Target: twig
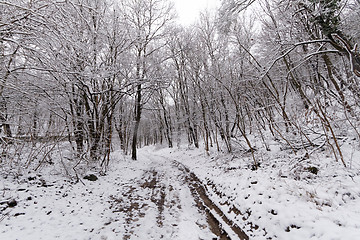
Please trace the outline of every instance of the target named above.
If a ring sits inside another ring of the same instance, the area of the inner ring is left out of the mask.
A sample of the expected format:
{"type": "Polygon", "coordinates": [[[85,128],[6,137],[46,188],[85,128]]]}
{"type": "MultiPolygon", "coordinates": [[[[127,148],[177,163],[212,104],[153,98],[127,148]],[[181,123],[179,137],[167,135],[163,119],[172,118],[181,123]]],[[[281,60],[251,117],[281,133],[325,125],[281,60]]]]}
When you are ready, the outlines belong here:
{"type": "Polygon", "coordinates": [[[9,215],[9,213],[13,210],[10,210],[6,213],[2,215],[4,216],[1,216],[0,221],[1,223],[5,218],[5,217],[9,215]]]}

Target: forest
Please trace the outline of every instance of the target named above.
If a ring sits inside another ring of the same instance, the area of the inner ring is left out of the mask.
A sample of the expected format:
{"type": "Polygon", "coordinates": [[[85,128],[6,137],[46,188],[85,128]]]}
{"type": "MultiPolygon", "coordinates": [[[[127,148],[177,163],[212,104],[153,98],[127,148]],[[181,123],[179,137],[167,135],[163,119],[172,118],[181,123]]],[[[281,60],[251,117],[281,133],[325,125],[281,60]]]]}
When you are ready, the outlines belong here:
{"type": "MultiPolygon", "coordinates": [[[[351,141],[354,152],[359,152],[360,128],[360,55],[357,45],[360,41],[360,0],[222,0],[220,8],[215,11],[203,11],[196,23],[186,26],[178,23],[174,2],[166,0],[0,0],[0,166],[2,174],[17,176],[29,171],[39,171],[49,166],[55,165],[76,182],[83,182],[82,176],[90,170],[105,176],[115,160],[111,157],[113,152],[119,150],[124,157],[129,157],[136,166],[140,148],[163,145],[171,149],[180,149],[183,145],[203,152],[208,156],[223,154],[230,156],[245,155],[250,168],[255,171],[262,167],[263,157],[268,152],[282,152],[295,157],[297,164],[324,152],[339,169],[350,169],[355,161],[342,146],[351,141]]],[[[309,172],[328,171],[317,167],[308,167],[309,172]]]]}
{"type": "Polygon", "coordinates": [[[198,148],[201,141],[206,151],[214,144],[219,151],[231,152],[240,148],[251,152],[256,166],[256,150],[252,141],[254,137],[263,139],[262,148],[267,148],[268,135],[275,137],[294,152],[323,144],[330,148],[335,158],[345,165],[339,141],[349,135],[359,139],[359,94],[360,58],[356,44],[359,40],[359,1],[259,1],[255,14],[250,7],[253,1],[224,1],[219,15],[204,12],[198,23],[186,28],[176,25],[173,4],[164,0],[94,1],[0,1],[1,13],[0,35],[1,39],[1,125],[2,163],[18,160],[30,165],[41,155],[44,159],[57,143],[70,141],[74,157],[85,159],[103,168],[108,164],[114,137],[125,154],[131,153],[136,160],[136,147],[165,142],[171,147],[178,145],[184,140],[198,148]]]}

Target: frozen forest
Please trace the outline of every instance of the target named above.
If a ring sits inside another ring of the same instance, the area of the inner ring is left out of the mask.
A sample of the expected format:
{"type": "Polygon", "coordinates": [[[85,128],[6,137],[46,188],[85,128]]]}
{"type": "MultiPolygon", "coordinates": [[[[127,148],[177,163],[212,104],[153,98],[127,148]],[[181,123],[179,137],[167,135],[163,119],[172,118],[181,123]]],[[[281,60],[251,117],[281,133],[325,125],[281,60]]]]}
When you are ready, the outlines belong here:
{"type": "Polygon", "coordinates": [[[185,26],[178,22],[176,9],[172,0],[0,0],[0,240],[65,239],[177,239],[181,240],[216,239],[358,239],[360,235],[360,50],[360,0],[223,0],[216,11],[204,10],[193,24],[185,26]]]}

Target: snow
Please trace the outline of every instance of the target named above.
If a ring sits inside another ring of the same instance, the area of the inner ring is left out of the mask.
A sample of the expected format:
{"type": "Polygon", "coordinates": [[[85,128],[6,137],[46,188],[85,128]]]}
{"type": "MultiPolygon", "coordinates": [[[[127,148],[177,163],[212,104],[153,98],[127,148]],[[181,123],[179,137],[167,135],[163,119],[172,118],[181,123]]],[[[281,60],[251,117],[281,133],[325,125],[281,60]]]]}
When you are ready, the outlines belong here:
{"type": "Polygon", "coordinates": [[[136,239],[211,239],[215,236],[207,225],[205,214],[198,209],[182,172],[174,166],[173,161],[181,162],[198,177],[206,187],[208,197],[222,210],[224,214],[246,232],[251,239],[357,239],[360,234],[360,177],[359,152],[347,141],[343,146],[345,158],[349,167],[345,168],[340,162],[336,162],[326,151],[312,154],[310,158],[296,161],[294,156],[284,151],[257,152],[261,164],[258,170],[251,170],[252,160],[248,153],[236,153],[231,156],[214,152],[207,154],[202,150],[185,147],[178,149],[171,149],[159,146],[145,147],[139,150],[139,161],[133,161],[118,152],[112,153],[112,163],[107,174],[94,182],[84,180],[75,184],[51,167],[44,168],[41,172],[30,172],[17,177],[10,174],[1,176],[0,203],[14,198],[18,204],[12,208],[2,208],[6,204],[1,204],[0,239],[136,239]],[[315,175],[307,170],[311,166],[316,167],[320,170],[315,175]]]}
{"type": "Polygon", "coordinates": [[[213,235],[210,230],[200,227],[206,224],[206,218],[198,212],[192,199],[189,189],[185,187],[177,180],[176,175],[169,164],[159,162],[141,155],[139,161],[132,161],[124,158],[118,153],[113,155],[115,162],[106,176],[100,176],[98,181],[94,182],[83,180],[85,185],[80,183],[74,184],[64,180],[63,176],[41,176],[32,181],[26,181],[32,174],[21,176],[19,180],[9,177],[2,179],[1,193],[2,199],[17,199],[18,205],[12,209],[8,208],[1,214],[5,216],[0,225],[0,239],[95,239],[149,239],[211,239],[213,235]],[[152,175],[148,172],[154,169],[161,174],[170,173],[174,175],[166,174],[161,183],[166,185],[167,196],[166,201],[175,200],[174,206],[170,206],[171,202],[165,202],[166,207],[163,212],[164,223],[159,224],[159,212],[156,203],[159,194],[149,187],[143,187],[144,180],[151,180],[152,175]],[[44,181],[53,186],[44,187],[40,184],[44,181]],[[174,190],[169,190],[170,184],[174,190]],[[23,214],[15,216],[17,212],[23,214]]]}
{"type": "Polygon", "coordinates": [[[357,239],[360,234],[360,178],[359,165],[357,161],[359,155],[352,154],[352,168],[345,168],[338,162],[322,153],[316,154],[306,161],[301,162],[291,161],[291,153],[286,157],[282,152],[275,151],[263,156],[260,169],[254,171],[249,167],[251,160],[250,156],[236,157],[231,158],[226,154],[211,153],[209,158],[202,150],[192,149],[170,150],[165,148],[155,152],[157,154],[181,161],[188,167],[206,184],[212,183],[213,188],[208,188],[209,194],[214,202],[217,202],[219,207],[253,239],[357,239]],[[317,166],[320,172],[316,175],[304,170],[307,166],[317,166]],[[234,206],[243,214],[241,216],[229,210],[234,206]]]}

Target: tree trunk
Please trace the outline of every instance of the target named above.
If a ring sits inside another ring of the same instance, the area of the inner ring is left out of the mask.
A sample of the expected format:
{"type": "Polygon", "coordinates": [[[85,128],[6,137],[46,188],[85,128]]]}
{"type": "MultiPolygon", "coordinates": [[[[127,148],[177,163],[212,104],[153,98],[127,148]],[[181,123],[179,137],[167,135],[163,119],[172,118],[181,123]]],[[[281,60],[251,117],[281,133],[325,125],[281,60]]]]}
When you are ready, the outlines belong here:
{"type": "Polygon", "coordinates": [[[140,83],[137,87],[135,107],[135,122],[133,135],[132,146],[132,160],[137,160],[137,139],[138,131],[140,123],[141,117],[141,107],[142,87],[140,83]]]}

